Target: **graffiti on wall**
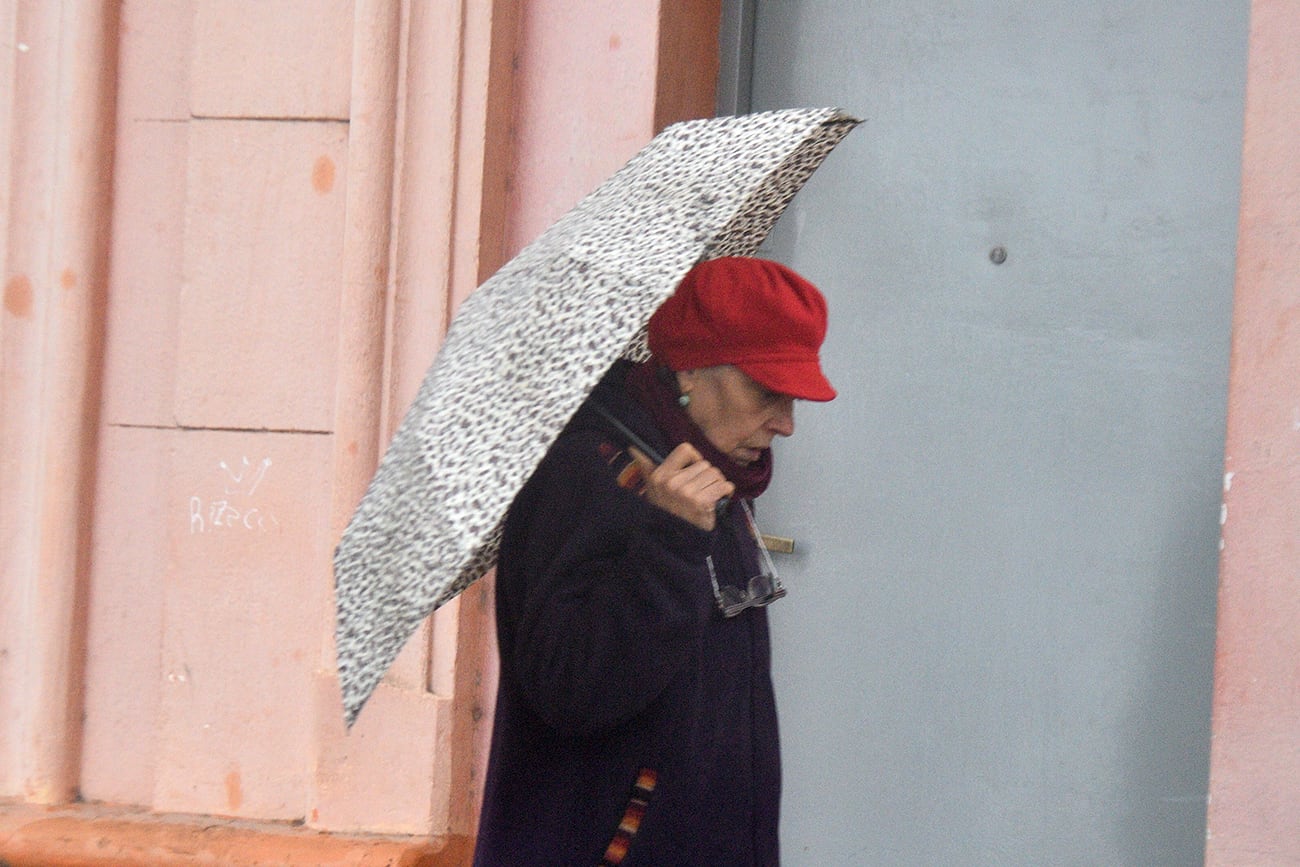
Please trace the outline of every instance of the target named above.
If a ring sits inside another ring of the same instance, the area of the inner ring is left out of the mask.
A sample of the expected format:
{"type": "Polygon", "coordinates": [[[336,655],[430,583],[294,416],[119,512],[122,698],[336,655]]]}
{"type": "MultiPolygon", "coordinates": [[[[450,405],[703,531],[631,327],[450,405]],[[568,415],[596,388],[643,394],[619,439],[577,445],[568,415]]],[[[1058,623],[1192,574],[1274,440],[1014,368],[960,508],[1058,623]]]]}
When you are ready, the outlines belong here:
{"type": "Polygon", "coordinates": [[[224,460],[218,461],[219,485],[213,486],[214,494],[206,498],[196,494],[189,499],[189,529],[191,535],[218,532],[252,532],[263,533],[279,528],[279,523],[275,516],[258,505],[256,495],[273,464],[268,456],[254,464],[245,455],[237,466],[232,466],[224,460]],[[215,493],[218,486],[221,493],[215,493]]]}

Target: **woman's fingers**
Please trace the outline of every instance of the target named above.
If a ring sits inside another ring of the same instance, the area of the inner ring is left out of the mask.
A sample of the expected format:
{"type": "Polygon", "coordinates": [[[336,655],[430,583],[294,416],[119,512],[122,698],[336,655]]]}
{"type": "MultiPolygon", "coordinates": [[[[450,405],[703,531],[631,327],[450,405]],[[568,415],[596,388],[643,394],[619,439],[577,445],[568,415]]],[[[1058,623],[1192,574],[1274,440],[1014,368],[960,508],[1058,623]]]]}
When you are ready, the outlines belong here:
{"type": "Polygon", "coordinates": [[[645,474],[647,481],[645,495],[653,504],[706,530],[712,530],[716,524],[715,506],[717,501],[732,494],[734,487],[717,468],[704,459],[692,445],[684,443],[675,448],[658,467],[645,455],[634,447],[629,452],[645,474]]]}

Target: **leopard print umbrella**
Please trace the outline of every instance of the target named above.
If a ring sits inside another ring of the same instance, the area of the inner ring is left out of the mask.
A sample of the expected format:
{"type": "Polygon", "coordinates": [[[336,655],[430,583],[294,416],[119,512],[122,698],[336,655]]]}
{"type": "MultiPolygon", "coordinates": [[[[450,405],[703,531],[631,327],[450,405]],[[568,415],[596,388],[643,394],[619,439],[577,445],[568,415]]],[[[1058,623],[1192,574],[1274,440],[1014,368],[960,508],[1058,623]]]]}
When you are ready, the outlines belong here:
{"type": "Polygon", "coordinates": [[[349,727],[391,663],[424,618],[487,571],[495,561],[502,521],[509,505],[558,434],[613,361],[621,356],[644,357],[644,324],[694,263],[704,259],[753,254],[796,192],[834,146],[859,122],[835,109],[797,109],[681,123],[667,128],[621,169],[491,277],[461,305],[446,338],[335,551],[337,661],[346,721],[349,727]]]}

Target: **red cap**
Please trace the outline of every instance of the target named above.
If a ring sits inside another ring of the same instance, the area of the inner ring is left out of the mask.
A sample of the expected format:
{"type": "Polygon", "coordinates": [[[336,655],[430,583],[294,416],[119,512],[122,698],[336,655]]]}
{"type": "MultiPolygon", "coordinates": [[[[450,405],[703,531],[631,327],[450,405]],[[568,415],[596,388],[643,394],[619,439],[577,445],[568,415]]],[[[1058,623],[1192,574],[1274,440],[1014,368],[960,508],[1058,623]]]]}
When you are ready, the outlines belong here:
{"type": "Polygon", "coordinates": [[[690,370],[727,364],[734,365],[769,390],[796,398],[827,402],[837,395],[819,366],[819,350],[827,329],[827,307],[821,292],[803,277],[778,262],[750,257],[727,257],[701,262],[689,271],[673,295],[657,310],[648,323],[648,345],[653,355],[674,370],[690,370]]]}

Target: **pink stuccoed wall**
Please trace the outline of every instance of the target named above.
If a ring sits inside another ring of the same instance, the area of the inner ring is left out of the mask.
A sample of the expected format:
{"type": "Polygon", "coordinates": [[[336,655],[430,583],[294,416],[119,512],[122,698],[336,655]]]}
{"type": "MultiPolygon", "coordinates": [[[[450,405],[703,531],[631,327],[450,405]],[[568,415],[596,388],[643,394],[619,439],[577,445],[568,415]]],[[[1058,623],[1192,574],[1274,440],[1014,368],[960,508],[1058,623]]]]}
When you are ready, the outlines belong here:
{"type": "Polygon", "coordinates": [[[1252,4],[1243,159],[1243,176],[1226,455],[1221,565],[1206,862],[1212,865],[1300,865],[1300,334],[1300,52],[1300,5],[1290,0],[1256,0],[1252,4]]]}
{"type": "Polygon", "coordinates": [[[87,529],[93,515],[93,447],[99,432],[99,358],[103,336],[114,94],[112,86],[116,9],[109,4],[8,3],[0,7],[0,120],[0,255],[4,297],[0,325],[0,791],[33,800],[61,800],[73,794],[78,761],[87,599],[87,529]]]}
{"type": "Polygon", "coordinates": [[[331,551],[462,298],[670,121],[711,114],[719,11],[717,2],[568,3],[563,0],[124,0],[0,0],[0,255],[4,285],[0,435],[0,799],[29,804],[101,803],[148,811],[295,822],[324,831],[471,836],[490,728],[495,672],[488,579],[439,612],[408,645],[350,733],[344,733],[334,672],[331,551]]]}
{"type": "Polygon", "coordinates": [[[652,136],[657,20],[657,6],[608,0],[579,3],[553,1],[527,4],[521,37],[521,62],[516,88],[519,100],[514,122],[521,142],[546,142],[545,147],[521,147],[512,186],[512,211],[508,237],[511,249],[519,249],[630,158],[652,136]],[[595,150],[586,144],[598,136],[608,145],[595,150]],[[589,72],[593,59],[606,73],[593,77],[589,72]]]}
{"type": "MultiPolygon", "coordinates": [[[[95,838],[101,855],[127,826],[150,840],[149,810],[299,822],[313,830],[472,835],[495,677],[486,580],[432,620],[407,648],[349,736],[343,731],[333,670],[330,552],[460,299],[669,121],[709,113],[716,65],[717,2],[590,2],[579,16],[567,0],[124,0],[0,0],[0,800],[0,859],[12,859],[13,806],[107,802],[144,815],[95,838]]],[[[1207,863],[1291,864],[1300,861],[1300,762],[1296,519],[1300,512],[1296,457],[1300,200],[1300,10],[1289,0],[1253,2],[1225,511],[1207,863]]],[[[73,805],[23,850],[80,845],[91,806],[73,805]]],[[[253,852],[239,825],[228,849],[253,852]]]]}

